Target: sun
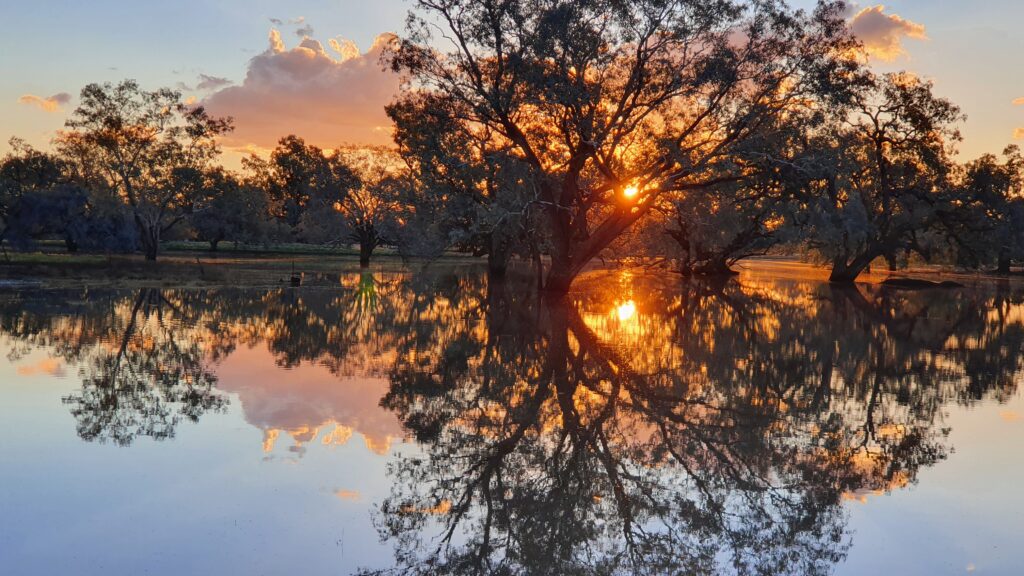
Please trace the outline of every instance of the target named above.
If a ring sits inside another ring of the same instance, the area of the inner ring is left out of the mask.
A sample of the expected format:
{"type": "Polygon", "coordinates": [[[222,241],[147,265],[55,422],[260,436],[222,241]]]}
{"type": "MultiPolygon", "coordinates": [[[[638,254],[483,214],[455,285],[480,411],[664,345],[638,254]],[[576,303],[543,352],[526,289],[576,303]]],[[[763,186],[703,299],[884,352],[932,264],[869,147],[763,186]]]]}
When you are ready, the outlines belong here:
{"type": "Polygon", "coordinates": [[[626,198],[632,198],[636,196],[639,192],[638,187],[634,186],[629,186],[624,189],[623,193],[626,198]]]}

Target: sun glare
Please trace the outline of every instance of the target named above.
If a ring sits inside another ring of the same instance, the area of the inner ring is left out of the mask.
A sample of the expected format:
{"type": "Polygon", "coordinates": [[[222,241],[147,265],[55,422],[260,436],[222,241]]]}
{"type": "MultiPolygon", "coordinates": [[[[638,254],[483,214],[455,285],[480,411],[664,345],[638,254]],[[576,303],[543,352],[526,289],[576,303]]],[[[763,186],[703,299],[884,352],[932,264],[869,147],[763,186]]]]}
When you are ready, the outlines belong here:
{"type": "Polygon", "coordinates": [[[629,320],[635,316],[636,312],[636,306],[634,301],[631,300],[618,306],[616,312],[619,320],[624,322],[629,320]]]}
{"type": "Polygon", "coordinates": [[[635,186],[630,186],[624,189],[623,193],[626,198],[633,198],[639,193],[639,189],[635,186]]]}

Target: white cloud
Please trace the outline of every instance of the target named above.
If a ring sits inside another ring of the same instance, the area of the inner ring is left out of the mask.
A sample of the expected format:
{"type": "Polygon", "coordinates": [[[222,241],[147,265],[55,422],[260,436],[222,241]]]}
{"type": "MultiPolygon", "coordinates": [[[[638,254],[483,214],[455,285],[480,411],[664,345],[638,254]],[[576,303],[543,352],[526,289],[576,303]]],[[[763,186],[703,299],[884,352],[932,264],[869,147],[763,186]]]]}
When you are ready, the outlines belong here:
{"type": "Polygon", "coordinates": [[[868,55],[886,61],[891,61],[905,54],[903,40],[907,38],[922,40],[927,39],[926,30],[923,25],[905,19],[895,14],[885,14],[885,5],[875,5],[861,10],[853,16],[849,23],[850,28],[857,38],[863,43],[868,55]]]}
{"type": "Polygon", "coordinates": [[[318,146],[332,148],[342,143],[363,144],[385,144],[390,142],[391,124],[384,111],[385,105],[392,101],[399,88],[399,76],[383,68],[380,56],[395,38],[392,34],[380,34],[368,52],[360,53],[353,43],[334,40],[329,43],[338,56],[329,55],[320,42],[307,37],[296,47],[287,49],[278,30],[271,30],[269,38],[269,49],[250,60],[245,80],[239,85],[226,87],[208,96],[203,103],[212,114],[235,118],[235,130],[224,139],[227,146],[240,148],[251,145],[271,149],[282,136],[295,134],[318,146]]]}

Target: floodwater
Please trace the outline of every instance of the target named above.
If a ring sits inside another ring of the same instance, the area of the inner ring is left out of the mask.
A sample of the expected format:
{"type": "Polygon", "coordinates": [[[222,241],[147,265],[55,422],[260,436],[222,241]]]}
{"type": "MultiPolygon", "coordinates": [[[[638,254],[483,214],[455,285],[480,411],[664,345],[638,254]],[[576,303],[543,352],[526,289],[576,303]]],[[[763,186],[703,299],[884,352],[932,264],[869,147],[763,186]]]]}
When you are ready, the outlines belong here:
{"type": "Polygon", "coordinates": [[[540,302],[528,278],[490,284],[477,268],[467,267],[403,273],[354,271],[320,276],[301,288],[6,288],[0,296],[0,575],[440,574],[1024,574],[1024,402],[1018,389],[1024,368],[1024,285],[989,281],[954,290],[894,291],[868,285],[843,290],[804,276],[753,270],[727,282],[684,282],[675,276],[609,271],[584,276],[566,305],[540,302]]]}

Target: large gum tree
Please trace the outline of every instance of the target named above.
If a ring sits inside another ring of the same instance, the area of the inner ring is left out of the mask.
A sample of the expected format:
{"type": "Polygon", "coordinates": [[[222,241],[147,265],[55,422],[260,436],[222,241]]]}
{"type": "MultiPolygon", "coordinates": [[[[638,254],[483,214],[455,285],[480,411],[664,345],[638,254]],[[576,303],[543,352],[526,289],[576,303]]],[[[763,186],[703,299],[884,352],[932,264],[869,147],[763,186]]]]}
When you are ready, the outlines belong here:
{"type": "Polygon", "coordinates": [[[56,143],[62,154],[78,165],[78,173],[87,174],[91,184],[113,191],[130,208],[147,260],[156,260],[162,236],[188,216],[204,193],[201,174],[220,153],[216,138],[231,129],[231,119],[211,117],[203,107],[186,105],[179,92],[166,88],[150,91],[144,90],[132,79],[115,84],[90,84],[81,91],[80,104],[66,122],[67,129],[58,136],[56,143]]]}
{"type": "Polygon", "coordinates": [[[767,0],[418,0],[408,19],[407,35],[391,56],[391,65],[408,79],[396,105],[402,108],[398,131],[411,129],[400,122],[434,121],[440,115],[487,139],[481,158],[490,152],[510,154],[531,172],[529,209],[543,214],[547,223],[543,243],[551,259],[544,285],[552,294],[563,294],[586,265],[668,193],[692,193],[743,171],[735,160],[745,141],[769,121],[785,116],[790,109],[825,103],[842,92],[840,87],[858,75],[858,65],[852,57],[856,47],[842,19],[843,2],[821,1],[812,12],[793,10],[782,1],[767,0]]]}

